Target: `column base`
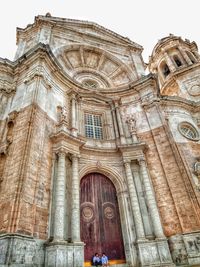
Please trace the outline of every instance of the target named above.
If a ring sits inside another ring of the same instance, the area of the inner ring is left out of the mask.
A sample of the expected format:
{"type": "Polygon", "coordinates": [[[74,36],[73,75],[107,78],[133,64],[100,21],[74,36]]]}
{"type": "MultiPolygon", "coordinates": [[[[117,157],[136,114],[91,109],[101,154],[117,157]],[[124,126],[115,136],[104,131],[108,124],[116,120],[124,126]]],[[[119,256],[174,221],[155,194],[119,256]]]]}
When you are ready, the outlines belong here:
{"type": "Polygon", "coordinates": [[[167,241],[166,237],[161,239],[153,240],[141,240],[137,241],[141,266],[161,266],[170,267],[175,266],[172,260],[167,241]]]}
{"type": "Polygon", "coordinates": [[[64,267],[68,266],[73,267],[83,267],[84,265],[84,243],[82,242],[72,243],[68,243],[64,241],[58,242],[60,241],[56,241],[56,242],[47,243],[46,245],[45,260],[45,267],[64,267]]]}

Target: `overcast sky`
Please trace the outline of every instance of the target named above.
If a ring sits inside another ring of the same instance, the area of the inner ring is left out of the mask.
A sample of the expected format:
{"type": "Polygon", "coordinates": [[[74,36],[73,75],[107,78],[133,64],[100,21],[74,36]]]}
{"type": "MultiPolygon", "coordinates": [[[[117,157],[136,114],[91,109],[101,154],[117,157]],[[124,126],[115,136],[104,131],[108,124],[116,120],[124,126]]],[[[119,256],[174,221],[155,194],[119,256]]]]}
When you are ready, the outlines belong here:
{"type": "Polygon", "coordinates": [[[172,33],[195,42],[200,46],[200,19],[199,0],[122,0],[34,0],[6,0],[1,2],[0,13],[0,32],[1,36],[0,47],[0,57],[5,58],[13,59],[16,48],[16,27],[24,28],[28,23],[33,23],[35,15],[45,15],[48,11],[53,16],[76,19],[87,20],[95,22],[123,36],[127,37],[144,47],[143,56],[146,63],[153,49],[158,40],[172,33]]]}

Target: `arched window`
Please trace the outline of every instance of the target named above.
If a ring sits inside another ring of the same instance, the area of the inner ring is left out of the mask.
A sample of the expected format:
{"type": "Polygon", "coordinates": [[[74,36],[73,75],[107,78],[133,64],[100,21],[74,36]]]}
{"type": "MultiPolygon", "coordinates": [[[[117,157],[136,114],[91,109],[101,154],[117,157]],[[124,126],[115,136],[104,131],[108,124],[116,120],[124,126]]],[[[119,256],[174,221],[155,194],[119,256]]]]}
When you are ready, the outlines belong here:
{"type": "Polygon", "coordinates": [[[181,61],[177,55],[174,55],[173,58],[177,66],[178,67],[182,66],[182,62],[181,61]]]}
{"type": "Polygon", "coordinates": [[[165,77],[166,77],[170,74],[170,70],[168,66],[165,62],[162,62],[161,65],[161,70],[164,76],[165,77]]]}

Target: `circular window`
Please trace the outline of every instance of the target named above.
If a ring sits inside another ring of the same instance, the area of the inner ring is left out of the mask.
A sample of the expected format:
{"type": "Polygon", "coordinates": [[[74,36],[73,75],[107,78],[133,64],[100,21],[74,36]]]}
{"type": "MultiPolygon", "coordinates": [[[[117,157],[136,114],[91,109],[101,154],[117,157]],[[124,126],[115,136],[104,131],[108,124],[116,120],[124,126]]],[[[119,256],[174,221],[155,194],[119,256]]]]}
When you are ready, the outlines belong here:
{"type": "Polygon", "coordinates": [[[83,85],[88,87],[91,88],[98,88],[99,86],[97,82],[93,80],[88,80],[90,79],[83,81],[83,85]]]}
{"type": "Polygon", "coordinates": [[[199,139],[199,134],[196,128],[191,124],[187,122],[183,122],[179,124],[179,130],[182,135],[187,138],[194,141],[198,141],[199,139]]]}

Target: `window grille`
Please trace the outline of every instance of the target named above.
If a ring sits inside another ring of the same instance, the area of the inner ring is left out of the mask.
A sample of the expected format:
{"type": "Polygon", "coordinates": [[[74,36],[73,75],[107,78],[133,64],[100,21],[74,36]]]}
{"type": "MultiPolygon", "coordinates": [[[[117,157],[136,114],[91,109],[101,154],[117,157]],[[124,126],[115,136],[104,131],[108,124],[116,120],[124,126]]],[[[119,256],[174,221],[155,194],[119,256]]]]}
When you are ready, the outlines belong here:
{"type": "Polygon", "coordinates": [[[92,80],[87,80],[83,82],[83,85],[88,87],[91,88],[96,88],[94,89],[98,88],[98,83],[96,81],[92,80]]]}
{"type": "Polygon", "coordinates": [[[199,134],[196,128],[194,128],[194,126],[189,123],[185,122],[184,122],[179,125],[179,129],[182,135],[189,139],[194,141],[198,141],[199,139],[199,134]]]}
{"type": "Polygon", "coordinates": [[[86,137],[96,139],[103,139],[102,121],[102,116],[100,115],[88,114],[90,113],[85,113],[85,132],[86,137]]]}

